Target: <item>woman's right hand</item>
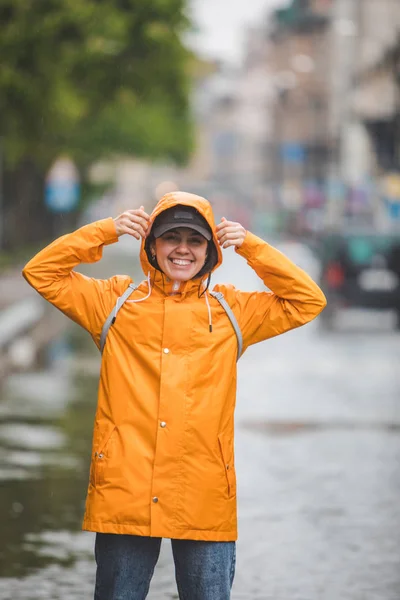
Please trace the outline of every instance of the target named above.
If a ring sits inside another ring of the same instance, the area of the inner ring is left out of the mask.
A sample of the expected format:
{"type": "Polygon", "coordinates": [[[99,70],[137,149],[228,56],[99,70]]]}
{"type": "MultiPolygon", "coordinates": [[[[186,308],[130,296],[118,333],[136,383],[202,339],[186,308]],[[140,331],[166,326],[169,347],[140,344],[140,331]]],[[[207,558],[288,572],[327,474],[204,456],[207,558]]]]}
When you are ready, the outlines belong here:
{"type": "Polygon", "coordinates": [[[139,209],[127,210],[117,217],[114,220],[117,236],[119,237],[124,234],[128,234],[139,240],[146,237],[148,228],[149,227],[150,217],[144,210],[143,205],[139,209]]]}

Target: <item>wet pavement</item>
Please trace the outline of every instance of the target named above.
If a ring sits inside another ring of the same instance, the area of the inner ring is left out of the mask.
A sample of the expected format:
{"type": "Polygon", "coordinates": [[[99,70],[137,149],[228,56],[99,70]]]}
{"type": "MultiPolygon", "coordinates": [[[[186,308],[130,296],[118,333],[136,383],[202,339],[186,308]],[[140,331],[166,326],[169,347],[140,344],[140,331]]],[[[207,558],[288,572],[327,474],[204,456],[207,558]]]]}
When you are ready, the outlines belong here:
{"type": "MultiPolygon", "coordinates": [[[[238,485],[239,538],[233,600],[396,600],[400,598],[400,374],[398,367],[400,335],[392,330],[391,316],[349,312],[337,325],[337,331],[327,334],[315,323],[249,349],[240,362],[236,424],[236,461],[238,485]]],[[[75,600],[92,598],[94,576],[93,535],[80,530],[87,479],[99,360],[88,339],[72,325],[67,345],[62,340],[48,349],[53,366],[44,372],[16,375],[7,380],[1,392],[0,411],[0,526],[2,534],[0,553],[0,600],[75,600]]],[[[170,545],[165,539],[148,599],[177,598],[170,545]]],[[[247,290],[258,286],[248,268],[237,271],[238,257],[229,255],[225,277],[247,290]]],[[[123,260],[115,270],[115,254],[110,253],[110,271],[125,272],[123,260]]]]}

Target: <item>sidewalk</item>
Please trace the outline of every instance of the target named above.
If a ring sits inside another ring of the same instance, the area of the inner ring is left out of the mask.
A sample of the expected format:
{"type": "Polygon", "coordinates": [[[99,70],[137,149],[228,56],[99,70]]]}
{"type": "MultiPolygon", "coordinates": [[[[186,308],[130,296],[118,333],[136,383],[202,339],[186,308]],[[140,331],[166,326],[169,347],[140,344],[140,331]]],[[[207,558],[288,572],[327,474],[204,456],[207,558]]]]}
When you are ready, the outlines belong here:
{"type": "Polygon", "coordinates": [[[21,299],[37,295],[35,291],[24,279],[22,275],[22,271],[23,265],[19,265],[14,267],[8,268],[2,272],[0,272],[0,310],[21,299]]]}
{"type": "Polygon", "coordinates": [[[62,334],[66,326],[65,321],[58,312],[42,299],[37,293],[25,280],[22,275],[23,264],[7,269],[0,274],[0,323],[3,323],[2,328],[3,336],[0,335],[0,384],[5,377],[14,371],[30,369],[36,363],[41,350],[53,339],[62,334]]]}

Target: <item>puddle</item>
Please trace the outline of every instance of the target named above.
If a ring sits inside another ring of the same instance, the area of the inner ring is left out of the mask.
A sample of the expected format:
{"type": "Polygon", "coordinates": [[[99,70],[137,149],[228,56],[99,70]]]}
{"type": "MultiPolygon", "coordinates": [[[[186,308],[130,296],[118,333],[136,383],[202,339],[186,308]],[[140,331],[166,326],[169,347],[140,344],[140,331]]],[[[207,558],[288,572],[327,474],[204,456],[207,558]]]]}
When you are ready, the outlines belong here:
{"type": "Polygon", "coordinates": [[[15,448],[23,448],[35,450],[49,450],[61,448],[66,442],[65,436],[61,431],[49,426],[21,424],[21,423],[15,424],[9,423],[0,426],[0,445],[15,448]]]}
{"type": "Polygon", "coordinates": [[[63,530],[55,531],[49,531],[43,531],[37,534],[27,534],[22,545],[23,550],[33,551],[41,556],[47,556],[64,561],[72,558],[76,559],[82,557],[93,559],[94,535],[86,532],[72,532],[63,530]]]}
{"type": "MultiPolygon", "coordinates": [[[[24,374],[16,374],[8,378],[1,390],[0,411],[0,477],[2,488],[0,499],[0,529],[2,533],[2,543],[0,549],[0,598],[70,598],[71,576],[70,567],[79,569],[87,559],[93,573],[93,536],[80,532],[88,478],[92,436],[98,381],[93,368],[92,375],[81,371],[73,366],[80,363],[79,357],[65,354],[66,343],[61,340],[48,351],[52,358],[51,368],[24,374]],[[58,590],[65,585],[64,593],[58,590]]],[[[86,352],[86,343],[78,333],[75,343],[80,352],[86,352]]],[[[88,353],[88,361],[98,359],[94,346],[92,355],[88,353]]]]}
{"type": "Polygon", "coordinates": [[[1,390],[0,419],[4,419],[8,416],[26,418],[38,418],[48,420],[60,416],[77,391],[74,389],[70,374],[64,373],[57,369],[53,370],[28,373],[22,373],[14,374],[7,378],[1,390]]]}
{"type": "Polygon", "coordinates": [[[285,436],[316,431],[332,430],[341,431],[353,431],[357,430],[366,431],[383,431],[396,433],[400,432],[400,423],[392,422],[393,423],[377,422],[354,422],[346,421],[314,422],[278,421],[241,421],[240,427],[264,433],[268,435],[285,436]]]}

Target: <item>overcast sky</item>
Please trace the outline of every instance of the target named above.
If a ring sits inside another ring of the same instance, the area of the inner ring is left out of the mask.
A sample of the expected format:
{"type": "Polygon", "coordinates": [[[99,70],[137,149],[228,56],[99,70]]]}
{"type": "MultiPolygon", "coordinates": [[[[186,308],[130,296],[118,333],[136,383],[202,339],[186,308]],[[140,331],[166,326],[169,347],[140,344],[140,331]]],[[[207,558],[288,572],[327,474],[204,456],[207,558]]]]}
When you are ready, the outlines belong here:
{"type": "Polygon", "coordinates": [[[189,38],[190,45],[207,57],[221,59],[236,63],[241,59],[243,36],[246,25],[261,23],[267,13],[277,7],[289,4],[287,0],[190,0],[192,17],[198,27],[198,32],[189,38]]]}

